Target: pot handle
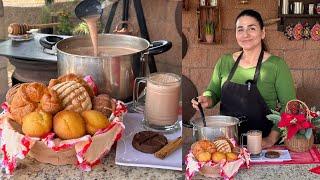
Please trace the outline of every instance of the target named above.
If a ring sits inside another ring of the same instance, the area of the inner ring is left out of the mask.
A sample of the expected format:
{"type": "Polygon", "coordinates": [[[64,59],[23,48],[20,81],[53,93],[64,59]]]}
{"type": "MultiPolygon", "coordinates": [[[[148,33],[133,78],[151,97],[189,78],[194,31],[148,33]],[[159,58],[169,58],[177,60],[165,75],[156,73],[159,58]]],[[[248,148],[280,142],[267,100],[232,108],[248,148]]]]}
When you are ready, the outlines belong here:
{"type": "Polygon", "coordinates": [[[238,126],[241,126],[241,123],[248,121],[248,118],[245,116],[236,117],[239,119],[239,123],[238,126]]]}
{"type": "Polygon", "coordinates": [[[150,55],[155,55],[160,54],[167,51],[171,49],[172,45],[172,42],[164,40],[157,40],[159,41],[155,41],[151,42],[151,45],[149,49],[148,50],[147,54],[150,55]]]}

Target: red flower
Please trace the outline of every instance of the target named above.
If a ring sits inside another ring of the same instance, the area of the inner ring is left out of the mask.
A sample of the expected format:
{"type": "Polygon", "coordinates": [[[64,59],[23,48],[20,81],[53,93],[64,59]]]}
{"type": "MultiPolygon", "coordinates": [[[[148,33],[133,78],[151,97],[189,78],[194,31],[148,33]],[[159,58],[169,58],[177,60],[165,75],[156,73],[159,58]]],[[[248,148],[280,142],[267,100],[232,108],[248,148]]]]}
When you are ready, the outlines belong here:
{"type": "Polygon", "coordinates": [[[310,115],[314,118],[318,117],[317,113],[310,111],[310,115]]]}
{"type": "Polygon", "coordinates": [[[286,113],[282,113],[280,122],[278,123],[278,127],[281,128],[286,127],[288,131],[287,138],[289,139],[293,137],[299,130],[304,129],[313,128],[313,126],[311,123],[303,114],[295,115],[290,114],[286,113]]]}

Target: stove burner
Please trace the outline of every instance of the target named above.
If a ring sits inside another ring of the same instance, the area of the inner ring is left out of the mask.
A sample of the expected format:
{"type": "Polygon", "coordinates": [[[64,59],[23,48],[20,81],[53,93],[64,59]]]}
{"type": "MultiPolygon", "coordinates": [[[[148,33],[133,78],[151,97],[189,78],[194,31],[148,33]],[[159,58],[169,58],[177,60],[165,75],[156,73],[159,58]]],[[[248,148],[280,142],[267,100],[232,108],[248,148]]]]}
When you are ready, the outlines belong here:
{"type": "Polygon", "coordinates": [[[54,55],[56,55],[57,54],[56,47],[57,42],[61,41],[62,39],[63,41],[63,38],[58,36],[45,36],[41,38],[40,39],[39,41],[40,43],[43,48],[43,52],[47,54],[54,55]]]}
{"type": "Polygon", "coordinates": [[[56,43],[62,40],[63,40],[63,38],[58,36],[45,36],[41,38],[40,39],[39,41],[40,43],[44,48],[51,49],[56,45],[56,43]]]}

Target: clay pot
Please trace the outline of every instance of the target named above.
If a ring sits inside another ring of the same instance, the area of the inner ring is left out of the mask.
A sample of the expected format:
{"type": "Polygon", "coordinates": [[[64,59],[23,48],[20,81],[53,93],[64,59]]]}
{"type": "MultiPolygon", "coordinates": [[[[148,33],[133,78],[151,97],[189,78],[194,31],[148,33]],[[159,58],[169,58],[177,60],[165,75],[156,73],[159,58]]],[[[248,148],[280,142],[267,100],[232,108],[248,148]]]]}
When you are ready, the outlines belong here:
{"type": "Polygon", "coordinates": [[[212,43],[214,38],[213,34],[206,34],[205,36],[206,42],[211,43],[212,43]]]}

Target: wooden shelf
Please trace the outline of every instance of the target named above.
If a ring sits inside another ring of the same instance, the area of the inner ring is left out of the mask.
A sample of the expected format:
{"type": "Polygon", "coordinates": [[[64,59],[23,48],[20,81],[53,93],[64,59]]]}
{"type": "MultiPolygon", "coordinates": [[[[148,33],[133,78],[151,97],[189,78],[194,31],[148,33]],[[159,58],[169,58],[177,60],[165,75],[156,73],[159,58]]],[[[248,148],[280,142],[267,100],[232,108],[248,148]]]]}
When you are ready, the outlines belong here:
{"type": "Polygon", "coordinates": [[[220,19],[221,13],[220,0],[217,0],[217,6],[210,6],[208,5],[204,6],[200,6],[200,0],[199,0],[199,4],[197,9],[198,25],[198,43],[203,44],[213,45],[214,44],[221,44],[222,40],[222,34],[221,17],[220,19]],[[209,25],[209,26],[213,27],[213,32],[214,30],[213,37],[213,42],[208,43],[206,40],[205,26],[208,25],[208,22],[212,23],[214,25],[209,25]]]}
{"type": "Polygon", "coordinates": [[[309,25],[313,25],[320,20],[320,14],[316,14],[316,12],[314,8],[314,14],[311,15],[306,13],[308,13],[308,10],[309,4],[314,4],[315,8],[316,7],[316,4],[320,2],[317,0],[300,0],[298,1],[303,3],[303,13],[305,14],[293,14],[293,9],[289,7],[293,7],[293,3],[297,1],[298,0],[289,0],[289,6],[288,4],[289,14],[282,14],[282,10],[283,2],[284,1],[280,0],[280,5],[278,8],[278,16],[280,19],[280,21],[278,23],[278,31],[284,31],[287,25],[294,25],[298,23],[308,23],[309,25]]]}
{"type": "Polygon", "coordinates": [[[307,14],[281,14],[280,17],[285,18],[320,18],[320,14],[315,14],[311,15],[307,14]]]}
{"type": "Polygon", "coordinates": [[[204,9],[209,8],[207,9],[213,8],[217,8],[218,10],[218,7],[216,6],[199,6],[199,8],[206,8],[204,9]]]}

